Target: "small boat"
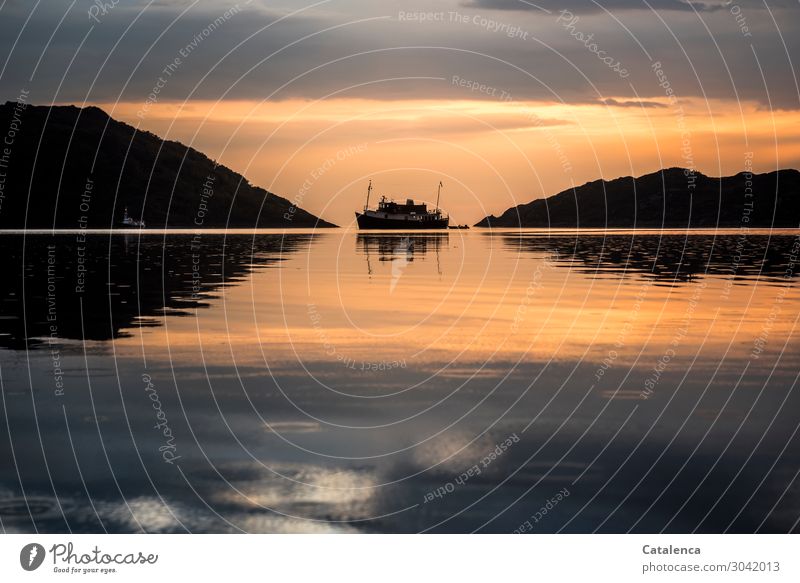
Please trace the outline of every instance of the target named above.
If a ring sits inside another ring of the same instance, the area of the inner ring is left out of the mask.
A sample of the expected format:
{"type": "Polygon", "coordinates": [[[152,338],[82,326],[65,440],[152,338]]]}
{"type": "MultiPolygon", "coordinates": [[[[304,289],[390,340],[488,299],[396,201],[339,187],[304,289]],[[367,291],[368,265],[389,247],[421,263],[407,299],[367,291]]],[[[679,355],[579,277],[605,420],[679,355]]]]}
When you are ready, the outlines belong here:
{"type": "Polygon", "coordinates": [[[449,229],[467,229],[471,228],[466,224],[462,224],[464,225],[457,225],[449,226],[449,229]]]}
{"type": "Polygon", "coordinates": [[[129,216],[127,207],[125,207],[123,219],[119,222],[119,226],[125,228],[145,228],[145,223],[143,220],[139,221],[129,216]]]}
{"type": "Polygon", "coordinates": [[[429,212],[425,203],[417,203],[412,199],[407,199],[405,204],[389,200],[383,195],[380,200],[377,209],[373,210],[369,209],[369,201],[372,185],[370,180],[367,192],[367,199],[362,213],[355,212],[359,229],[396,229],[400,230],[417,229],[447,229],[449,224],[449,217],[444,215],[438,207],[439,198],[442,186],[440,181],[437,195],[437,209],[429,212]]]}

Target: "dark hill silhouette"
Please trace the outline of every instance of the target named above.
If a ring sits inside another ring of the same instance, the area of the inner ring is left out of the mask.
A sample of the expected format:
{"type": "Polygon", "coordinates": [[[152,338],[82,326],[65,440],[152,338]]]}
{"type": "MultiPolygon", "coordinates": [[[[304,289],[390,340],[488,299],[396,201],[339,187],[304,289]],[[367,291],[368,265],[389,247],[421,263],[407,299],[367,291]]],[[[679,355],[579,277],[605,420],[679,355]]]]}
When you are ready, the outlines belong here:
{"type": "Polygon", "coordinates": [[[649,228],[667,227],[674,228],[738,227],[743,225],[753,227],[800,227],[800,171],[784,170],[763,174],[740,173],[734,176],[721,178],[708,177],[696,172],[690,178],[684,169],[672,168],[635,178],[625,177],[609,181],[597,180],[544,199],[540,199],[508,209],[499,218],[491,215],[474,225],[478,227],[649,228]],[[748,180],[752,181],[752,197],[747,196],[748,180]],[[744,206],[752,202],[752,208],[744,206]]]}
{"type": "Polygon", "coordinates": [[[330,227],[335,226],[301,209],[293,209],[291,202],[250,184],[243,176],[213,161],[199,151],[114,120],[97,107],[52,106],[21,106],[13,101],[0,106],[0,135],[13,128],[12,144],[7,145],[5,173],[0,210],[0,228],[111,228],[121,221],[126,206],[132,218],[143,218],[149,228],[178,227],[330,227]]]}

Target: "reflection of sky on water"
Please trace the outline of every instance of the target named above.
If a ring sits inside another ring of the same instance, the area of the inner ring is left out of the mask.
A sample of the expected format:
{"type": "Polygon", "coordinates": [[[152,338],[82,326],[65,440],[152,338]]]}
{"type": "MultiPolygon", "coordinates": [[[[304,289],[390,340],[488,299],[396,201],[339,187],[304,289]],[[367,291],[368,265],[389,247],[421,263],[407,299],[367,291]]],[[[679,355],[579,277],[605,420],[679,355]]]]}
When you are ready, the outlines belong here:
{"type": "Polygon", "coordinates": [[[749,237],[735,266],[723,255],[736,248],[738,234],[657,237],[619,233],[594,235],[457,232],[404,236],[340,233],[206,237],[201,263],[194,263],[188,236],[95,239],[83,304],[87,342],[82,342],[68,241],[59,241],[57,322],[61,339],[47,346],[47,268],[36,267],[51,237],[27,237],[24,312],[21,303],[20,239],[8,246],[3,321],[2,353],[3,409],[0,448],[0,519],[6,532],[39,531],[410,532],[423,530],[512,532],[564,487],[571,492],[535,529],[541,531],[717,531],[790,530],[800,514],[797,472],[796,319],[799,313],[796,281],[782,279],[795,236],[749,237]],[[174,440],[177,464],[164,463],[159,450],[166,442],[141,375],[148,373],[174,440]],[[51,348],[59,350],[65,396],[56,397],[51,348]],[[492,458],[494,448],[514,434],[520,441],[492,458]],[[25,326],[42,339],[23,351],[25,326]],[[754,340],[765,336],[764,351],[753,358],[754,340]],[[432,492],[451,484],[453,490],[426,502],[432,492]],[[455,480],[475,465],[481,470],[456,484],[455,480]],[[654,367],[669,353],[669,363],[654,377],[654,367]]]}

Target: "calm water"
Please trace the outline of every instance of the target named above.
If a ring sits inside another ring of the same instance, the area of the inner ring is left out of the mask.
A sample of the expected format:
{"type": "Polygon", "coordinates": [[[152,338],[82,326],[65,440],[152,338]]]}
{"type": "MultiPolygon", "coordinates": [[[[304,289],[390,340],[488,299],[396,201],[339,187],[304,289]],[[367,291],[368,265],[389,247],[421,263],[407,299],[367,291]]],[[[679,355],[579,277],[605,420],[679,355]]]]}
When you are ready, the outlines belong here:
{"type": "Polygon", "coordinates": [[[797,531],[800,517],[800,396],[795,388],[800,365],[797,323],[800,305],[796,267],[798,232],[681,232],[677,233],[467,231],[407,235],[353,232],[134,234],[1,234],[0,403],[0,523],[4,532],[418,532],[594,532],[710,532],[797,531]]]}

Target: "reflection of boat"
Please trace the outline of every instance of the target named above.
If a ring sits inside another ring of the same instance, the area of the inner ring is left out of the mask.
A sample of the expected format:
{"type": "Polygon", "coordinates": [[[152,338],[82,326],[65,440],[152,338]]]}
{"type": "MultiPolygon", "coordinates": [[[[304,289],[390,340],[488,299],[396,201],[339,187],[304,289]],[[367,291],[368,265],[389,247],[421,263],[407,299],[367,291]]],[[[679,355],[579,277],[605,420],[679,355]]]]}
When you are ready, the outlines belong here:
{"type": "MultiPolygon", "coordinates": [[[[438,266],[439,260],[439,252],[443,245],[447,245],[449,240],[447,231],[441,233],[407,234],[380,235],[374,234],[358,234],[357,243],[363,251],[367,261],[368,271],[372,275],[372,267],[370,261],[371,254],[377,253],[379,261],[384,262],[399,261],[405,264],[413,262],[415,258],[423,259],[431,251],[435,252],[438,266]]],[[[440,267],[436,269],[440,273],[440,267]]]]}
{"type": "Polygon", "coordinates": [[[358,234],[357,241],[365,253],[378,253],[379,261],[390,261],[395,257],[398,247],[402,247],[404,251],[412,256],[427,254],[429,250],[439,251],[443,245],[448,243],[448,232],[442,233],[410,234],[383,235],[371,234],[358,234]]]}
{"type": "Polygon", "coordinates": [[[119,226],[125,228],[145,228],[145,222],[142,220],[137,220],[129,216],[127,207],[125,207],[123,219],[118,223],[119,226]]]}
{"type": "Polygon", "coordinates": [[[394,202],[382,196],[376,210],[369,209],[369,199],[372,186],[370,181],[367,193],[367,200],[362,213],[356,212],[356,218],[360,229],[397,229],[401,230],[416,229],[447,229],[449,222],[449,217],[444,215],[438,207],[439,197],[442,185],[440,181],[437,196],[437,207],[435,211],[429,211],[425,203],[417,203],[412,199],[407,199],[405,204],[394,202]]]}

